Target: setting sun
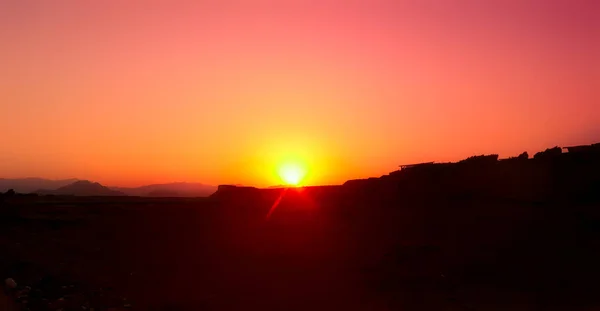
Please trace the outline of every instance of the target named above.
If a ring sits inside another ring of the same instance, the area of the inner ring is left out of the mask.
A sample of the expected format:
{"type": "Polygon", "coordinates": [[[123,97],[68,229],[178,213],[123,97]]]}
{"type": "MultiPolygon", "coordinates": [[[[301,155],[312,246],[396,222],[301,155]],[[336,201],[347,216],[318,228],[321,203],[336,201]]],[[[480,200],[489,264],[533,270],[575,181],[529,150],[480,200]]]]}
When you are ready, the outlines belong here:
{"type": "Polygon", "coordinates": [[[296,163],[289,163],[281,166],[279,170],[279,174],[282,181],[288,185],[294,186],[298,186],[306,174],[306,170],[300,165],[296,163]]]}

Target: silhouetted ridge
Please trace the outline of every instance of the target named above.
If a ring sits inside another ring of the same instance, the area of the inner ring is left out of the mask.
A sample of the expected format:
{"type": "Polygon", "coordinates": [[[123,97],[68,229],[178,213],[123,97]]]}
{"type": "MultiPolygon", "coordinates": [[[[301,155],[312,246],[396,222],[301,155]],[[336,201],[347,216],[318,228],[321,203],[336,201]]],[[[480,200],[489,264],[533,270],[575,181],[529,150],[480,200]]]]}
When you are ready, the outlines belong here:
{"type": "Polygon", "coordinates": [[[79,180],[77,179],[51,180],[40,178],[28,178],[10,179],[6,179],[0,178],[0,192],[5,192],[9,189],[14,189],[18,193],[29,193],[34,192],[40,189],[55,190],[59,188],[73,183],[79,180]]]}
{"type": "Polygon", "coordinates": [[[82,180],[60,188],[55,190],[40,190],[36,192],[44,195],[52,194],[50,195],[62,195],[85,196],[124,196],[127,195],[121,192],[112,190],[98,183],[85,180],[82,180]]]}
{"type": "Polygon", "coordinates": [[[463,160],[462,160],[457,163],[468,164],[479,164],[483,165],[490,164],[497,162],[499,157],[496,153],[491,155],[486,155],[472,156],[463,160]]]}
{"type": "Polygon", "coordinates": [[[155,184],[132,188],[122,187],[111,187],[112,190],[119,191],[132,196],[166,197],[206,197],[212,194],[216,191],[216,187],[214,186],[198,183],[176,182],[178,183],[159,184],[155,184]]]}
{"type": "MultiPolygon", "coordinates": [[[[417,164],[401,165],[399,170],[377,178],[350,180],[343,184],[344,192],[348,197],[367,195],[372,196],[377,200],[389,200],[397,198],[427,200],[440,200],[446,198],[485,197],[512,200],[535,201],[545,201],[553,199],[572,200],[580,201],[600,198],[600,160],[600,143],[594,145],[567,147],[568,152],[562,152],[562,148],[554,147],[538,153],[531,159],[526,151],[517,157],[499,160],[497,154],[473,156],[455,163],[438,163],[430,162],[417,164]]],[[[271,189],[244,188],[232,186],[220,186],[215,197],[223,198],[232,197],[255,196],[265,193],[271,189]]]]}
{"type": "Polygon", "coordinates": [[[562,149],[560,147],[556,146],[556,147],[551,148],[544,150],[546,151],[539,152],[534,155],[534,159],[550,159],[559,157],[562,153],[562,149]]]}
{"type": "MultiPolygon", "coordinates": [[[[225,198],[233,196],[239,197],[246,196],[258,195],[260,191],[258,188],[252,187],[248,187],[232,185],[219,185],[216,192],[210,196],[212,197],[219,198],[225,198]]],[[[266,191],[271,191],[274,189],[270,189],[266,191]]]]}

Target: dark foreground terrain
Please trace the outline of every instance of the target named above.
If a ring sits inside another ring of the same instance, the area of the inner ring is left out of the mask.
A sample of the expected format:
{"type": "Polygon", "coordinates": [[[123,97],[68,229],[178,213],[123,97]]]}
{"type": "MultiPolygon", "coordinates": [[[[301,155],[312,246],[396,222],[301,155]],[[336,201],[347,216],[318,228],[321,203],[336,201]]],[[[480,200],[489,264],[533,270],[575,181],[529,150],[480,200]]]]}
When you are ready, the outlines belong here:
{"type": "Polygon", "coordinates": [[[600,209],[597,156],[562,155],[557,157],[500,161],[481,158],[460,164],[418,166],[375,179],[349,182],[345,186],[263,190],[222,186],[212,198],[197,199],[46,197],[14,195],[3,197],[0,233],[0,277],[15,279],[22,304],[31,310],[104,310],[108,308],[149,310],[600,310],[600,209]],[[267,220],[266,215],[281,195],[283,199],[267,220]]]}

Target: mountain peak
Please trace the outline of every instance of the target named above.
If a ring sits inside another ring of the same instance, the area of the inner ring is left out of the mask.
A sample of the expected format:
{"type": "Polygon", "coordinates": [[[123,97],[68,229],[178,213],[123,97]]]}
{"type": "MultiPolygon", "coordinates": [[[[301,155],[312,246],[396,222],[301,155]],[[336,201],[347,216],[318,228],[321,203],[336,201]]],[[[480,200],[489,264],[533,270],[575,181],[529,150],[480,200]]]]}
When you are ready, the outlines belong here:
{"type": "Polygon", "coordinates": [[[80,180],[72,183],[70,186],[96,186],[105,187],[100,184],[100,183],[87,180],[80,180]]]}
{"type": "Polygon", "coordinates": [[[53,191],[39,191],[43,194],[67,195],[82,196],[125,196],[125,194],[121,192],[109,189],[109,188],[104,186],[99,183],[86,180],[80,180],[65,186],[59,188],[53,191]]]}

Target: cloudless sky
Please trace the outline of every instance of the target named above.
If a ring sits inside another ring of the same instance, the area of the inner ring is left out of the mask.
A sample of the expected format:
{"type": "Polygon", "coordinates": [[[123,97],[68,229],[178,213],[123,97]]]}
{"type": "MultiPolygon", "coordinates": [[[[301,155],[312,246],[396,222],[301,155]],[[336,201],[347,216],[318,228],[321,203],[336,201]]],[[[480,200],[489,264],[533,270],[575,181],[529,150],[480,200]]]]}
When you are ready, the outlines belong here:
{"type": "Polygon", "coordinates": [[[422,161],[454,161],[474,154],[499,153],[502,158],[528,151],[532,154],[548,147],[600,142],[600,1],[592,0],[438,0],[393,0],[165,1],[0,0],[0,177],[84,178],[110,185],[132,186],[158,182],[187,181],[265,186],[281,183],[274,172],[281,163],[298,161],[309,168],[306,184],[341,183],[348,179],[382,175],[396,169],[398,165],[422,161]]]}

